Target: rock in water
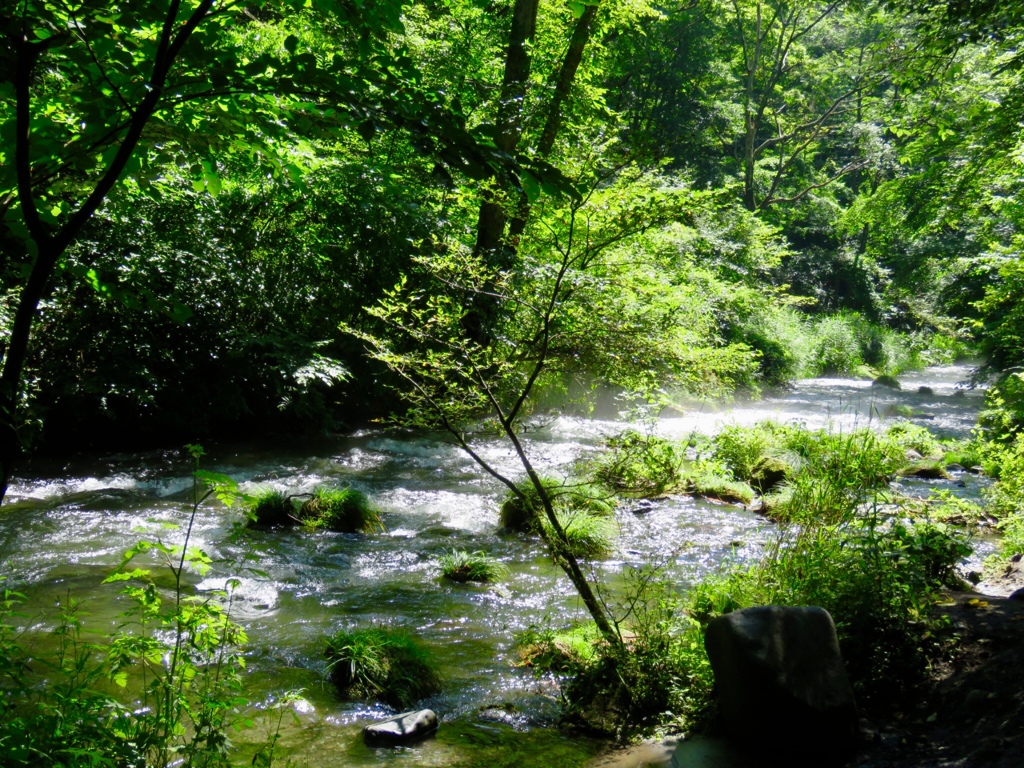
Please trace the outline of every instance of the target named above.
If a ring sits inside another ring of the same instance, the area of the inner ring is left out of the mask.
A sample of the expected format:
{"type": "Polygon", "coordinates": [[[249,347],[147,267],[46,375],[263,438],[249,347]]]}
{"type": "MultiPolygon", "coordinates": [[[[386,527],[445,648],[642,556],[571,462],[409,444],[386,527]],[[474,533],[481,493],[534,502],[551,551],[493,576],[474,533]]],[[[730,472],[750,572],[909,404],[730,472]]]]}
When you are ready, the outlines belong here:
{"type": "Polygon", "coordinates": [[[737,611],[712,620],[706,629],[705,644],[714,675],[720,710],[730,738],[756,749],[789,754],[822,754],[842,751],[852,747],[856,733],[857,716],[854,695],[842,661],[832,617],[820,607],[792,607],[764,606],[737,611]]]}
{"type": "Polygon", "coordinates": [[[900,382],[893,376],[887,375],[882,375],[873,380],[872,385],[874,387],[885,387],[893,389],[900,390],[901,388],[900,382]]]}
{"type": "Polygon", "coordinates": [[[436,714],[430,709],[404,713],[383,721],[376,722],[363,728],[364,741],[371,746],[389,746],[403,744],[433,735],[438,730],[438,722],[436,714]]]}

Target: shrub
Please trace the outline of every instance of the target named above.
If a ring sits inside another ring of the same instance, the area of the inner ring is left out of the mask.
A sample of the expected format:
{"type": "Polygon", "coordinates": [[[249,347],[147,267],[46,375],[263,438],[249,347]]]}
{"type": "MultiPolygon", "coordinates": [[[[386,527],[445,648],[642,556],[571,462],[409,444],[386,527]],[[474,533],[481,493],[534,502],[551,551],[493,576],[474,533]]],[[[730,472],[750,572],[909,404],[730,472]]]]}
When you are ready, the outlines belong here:
{"type": "Polygon", "coordinates": [[[989,504],[989,511],[999,519],[999,528],[1003,536],[1001,544],[1003,553],[1008,556],[1024,552],[1024,502],[1024,434],[1018,434],[1011,444],[1003,446],[993,443],[990,447],[987,465],[991,464],[998,476],[998,481],[986,490],[985,494],[989,504]]]}
{"type": "Polygon", "coordinates": [[[327,639],[325,655],[329,661],[327,674],[339,690],[362,697],[379,700],[399,708],[404,708],[440,690],[441,684],[439,675],[426,650],[406,631],[380,626],[350,631],[339,631],[327,639]]]}
{"type": "Polygon", "coordinates": [[[508,568],[502,563],[480,551],[471,553],[464,550],[453,550],[439,558],[439,565],[443,577],[458,582],[494,582],[503,580],[508,575],[508,568]]]}
{"type": "Polygon", "coordinates": [[[350,487],[337,489],[317,488],[310,499],[305,502],[300,509],[299,518],[302,524],[309,529],[353,533],[370,533],[384,530],[379,511],[371,505],[365,494],[350,487]]]}
{"type": "Polygon", "coordinates": [[[281,491],[270,489],[258,492],[245,510],[248,520],[248,525],[252,527],[279,527],[295,525],[298,521],[295,515],[295,507],[290,497],[281,491]]]}
{"type": "Polygon", "coordinates": [[[656,727],[670,725],[691,730],[709,710],[713,679],[698,625],[680,613],[674,586],[653,577],[646,571],[626,573],[628,601],[632,607],[629,627],[622,630],[623,644],[609,645],[589,625],[562,631],[532,629],[518,639],[520,658],[538,674],[553,672],[567,676],[562,688],[566,709],[565,721],[622,740],[649,733],[656,727]]]}
{"type": "Polygon", "coordinates": [[[616,492],[647,498],[659,496],[679,489],[684,483],[683,465],[685,458],[683,446],[653,435],[643,435],[634,431],[630,431],[608,440],[609,454],[596,465],[595,474],[599,481],[616,492]]]}
{"type": "Polygon", "coordinates": [[[1007,374],[986,392],[985,404],[986,408],[979,414],[978,425],[985,439],[989,441],[1011,443],[1024,425],[1024,372],[1015,371],[1007,374]]]}
{"type": "Polygon", "coordinates": [[[911,449],[916,451],[925,457],[937,457],[943,455],[943,446],[931,433],[927,428],[903,421],[898,421],[887,428],[885,435],[886,439],[894,443],[905,450],[911,449]]]}
{"type": "Polygon", "coordinates": [[[854,373],[863,363],[861,352],[852,323],[848,316],[842,314],[821,318],[815,323],[813,335],[814,339],[810,356],[809,367],[814,374],[819,375],[854,373]]]}
{"type": "Polygon", "coordinates": [[[966,537],[952,529],[930,524],[911,525],[870,515],[866,518],[852,516],[838,524],[785,527],[765,556],[753,569],[734,572],[716,580],[709,580],[692,594],[689,612],[703,623],[727,611],[757,605],[818,605],[829,611],[835,621],[843,656],[857,693],[867,699],[899,695],[924,678],[931,660],[942,651],[937,620],[930,617],[935,590],[954,578],[955,564],[970,551],[966,537]]]}

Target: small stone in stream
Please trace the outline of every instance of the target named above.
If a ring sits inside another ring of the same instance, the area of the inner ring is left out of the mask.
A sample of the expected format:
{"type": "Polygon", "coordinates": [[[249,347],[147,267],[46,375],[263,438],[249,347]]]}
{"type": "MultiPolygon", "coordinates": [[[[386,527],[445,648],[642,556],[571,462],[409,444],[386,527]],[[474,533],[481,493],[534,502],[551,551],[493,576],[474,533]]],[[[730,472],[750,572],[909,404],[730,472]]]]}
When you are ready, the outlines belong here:
{"type": "Polygon", "coordinates": [[[655,508],[655,504],[652,500],[644,499],[635,503],[630,510],[634,514],[643,514],[651,512],[655,508]]]}
{"type": "Polygon", "coordinates": [[[438,728],[438,722],[436,714],[430,709],[404,713],[386,720],[380,721],[367,726],[363,729],[364,741],[371,746],[391,746],[404,744],[435,734],[438,728]]]}
{"type": "Polygon", "coordinates": [[[930,387],[926,386],[921,386],[917,390],[918,394],[929,396],[934,394],[934,390],[930,387]]]}
{"type": "Polygon", "coordinates": [[[957,463],[951,463],[946,465],[946,470],[950,472],[962,472],[966,470],[961,464],[957,463]]]}
{"type": "Polygon", "coordinates": [[[899,382],[895,377],[887,375],[883,375],[876,378],[872,383],[872,387],[885,387],[893,389],[900,390],[901,386],[899,382]]]}

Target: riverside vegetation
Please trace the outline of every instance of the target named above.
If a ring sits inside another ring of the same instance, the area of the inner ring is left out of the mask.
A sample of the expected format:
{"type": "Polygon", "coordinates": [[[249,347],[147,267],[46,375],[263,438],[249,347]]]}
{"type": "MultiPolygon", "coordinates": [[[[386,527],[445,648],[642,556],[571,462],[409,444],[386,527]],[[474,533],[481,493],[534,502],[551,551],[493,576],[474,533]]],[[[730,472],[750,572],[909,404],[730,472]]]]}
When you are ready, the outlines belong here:
{"type": "MultiPolygon", "coordinates": [[[[1024,15],[1014,3],[700,1],[670,7],[643,2],[342,3],[295,0],[52,3],[24,0],[0,13],[0,498],[25,454],[357,428],[370,416],[407,430],[443,435],[507,492],[501,523],[540,540],[591,618],[585,627],[537,630],[522,639],[522,661],[559,675],[570,720],[623,739],[669,727],[693,728],[706,716],[711,682],[700,634],[710,617],[745,605],[818,603],[832,611],[856,687],[870,706],[901,701],[950,642],[930,608],[969,546],[964,526],[995,521],[1006,557],[1024,548],[1023,208],[1018,205],[1024,15]],[[975,439],[953,446],[908,423],[836,434],[771,422],[677,443],[636,430],[610,440],[606,454],[568,480],[544,475],[524,435],[557,402],[587,408],[601,392],[614,392],[641,424],[668,405],[763,391],[808,376],[888,377],[970,353],[979,356],[976,383],[993,380],[975,439]],[[676,494],[759,507],[779,527],[760,560],[681,591],[664,583],[656,563],[625,574],[625,585],[606,585],[591,564],[615,550],[615,501],[676,494]],[[981,510],[942,494],[922,502],[893,495],[894,475],[940,476],[948,462],[982,466],[994,480],[981,510]],[[515,459],[513,470],[480,446],[497,434],[515,459]]],[[[302,498],[271,491],[245,500],[231,478],[197,471],[183,543],[143,542],[111,577],[134,607],[108,636],[86,639],[74,595],[63,601],[51,655],[33,664],[18,627],[23,576],[13,573],[0,608],[0,745],[23,765],[229,765],[229,726],[243,709],[244,632],[231,618],[233,580],[221,594],[193,593],[185,573],[203,574],[210,557],[190,545],[193,519],[207,494],[246,507],[251,534],[370,535],[383,531],[381,513],[354,487],[322,487],[302,498]],[[166,573],[130,564],[155,557],[166,573]]],[[[325,637],[331,679],[350,694],[408,705],[441,685],[414,638],[374,625],[325,637]]],[[[451,552],[448,576],[500,576],[474,553],[451,552]]],[[[274,763],[273,734],[256,762],[274,763]]]]}

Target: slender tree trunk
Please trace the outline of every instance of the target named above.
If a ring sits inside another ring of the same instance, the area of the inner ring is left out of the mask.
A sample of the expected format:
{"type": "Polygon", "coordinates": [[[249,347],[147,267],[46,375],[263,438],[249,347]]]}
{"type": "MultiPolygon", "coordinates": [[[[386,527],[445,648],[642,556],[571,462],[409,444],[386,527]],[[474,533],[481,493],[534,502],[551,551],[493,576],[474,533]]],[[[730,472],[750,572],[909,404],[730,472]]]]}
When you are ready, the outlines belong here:
{"type": "MultiPolygon", "coordinates": [[[[527,46],[535,34],[539,0],[515,0],[498,109],[496,144],[501,151],[513,156],[517,150],[522,131],[522,107],[530,74],[531,62],[527,46]]],[[[510,258],[504,246],[504,235],[508,218],[499,193],[492,191],[487,193],[479,211],[475,251],[497,267],[509,267],[510,258]]]]}
{"type": "MultiPolygon", "coordinates": [[[[579,68],[582,62],[584,51],[589,40],[598,9],[598,5],[588,5],[574,27],[566,54],[560,66],[552,99],[548,107],[546,121],[536,149],[538,158],[547,159],[552,150],[561,126],[564,106],[568,99],[579,68]]],[[[525,229],[530,210],[529,201],[524,191],[520,196],[516,213],[509,227],[508,243],[513,252],[518,246],[518,241],[525,229]]]]}

